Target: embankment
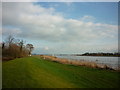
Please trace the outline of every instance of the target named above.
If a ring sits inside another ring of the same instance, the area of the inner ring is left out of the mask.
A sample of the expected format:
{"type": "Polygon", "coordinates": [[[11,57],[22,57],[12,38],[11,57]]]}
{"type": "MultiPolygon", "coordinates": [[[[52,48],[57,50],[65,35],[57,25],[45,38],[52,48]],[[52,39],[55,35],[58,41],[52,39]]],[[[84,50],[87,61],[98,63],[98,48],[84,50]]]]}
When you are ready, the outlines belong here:
{"type": "Polygon", "coordinates": [[[79,66],[77,66],[66,64],[62,64],[54,62],[52,62],[46,59],[45,60],[39,56],[34,56],[36,57],[30,57],[20,58],[4,62],[3,61],[2,68],[2,87],[5,88],[117,88],[119,87],[118,82],[119,84],[119,72],[108,70],[102,70],[95,68],[91,68],[79,66]]]}
{"type": "Polygon", "coordinates": [[[37,55],[43,58],[44,59],[50,60],[51,61],[60,63],[64,64],[68,64],[80,66],[85,66],[94,68],[105,69],[114,70],[118,70],[119,72],[120,69],[117,68],[117,69],[109,67],[108,65],[104,64],[98,64],[92,61],[91,62],[87,61],[77,60],[71,60],[62,58],[58,58],[54,56],[41,55],[37,55]]]}

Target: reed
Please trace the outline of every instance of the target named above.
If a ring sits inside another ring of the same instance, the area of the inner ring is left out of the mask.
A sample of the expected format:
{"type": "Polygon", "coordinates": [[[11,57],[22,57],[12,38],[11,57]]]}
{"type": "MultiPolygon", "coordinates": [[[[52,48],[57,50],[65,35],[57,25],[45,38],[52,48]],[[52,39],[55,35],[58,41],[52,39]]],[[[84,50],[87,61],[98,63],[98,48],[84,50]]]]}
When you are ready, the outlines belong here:
{"type": "Polygon", "coordinates": [[[48,60],[59,63],[64,64],[69,64],[79,66],[85,66],[93,68],[105,69],[114,70],[116,70],[112,68],[107,65],[103,64],[98,64],[94,62],[90,61],[92,62],[81,60],[82,61],[75,60],[71,60],[62,58],[58,58],[54,56],[41,55],[39,56],[45,60],[48,60]]]}

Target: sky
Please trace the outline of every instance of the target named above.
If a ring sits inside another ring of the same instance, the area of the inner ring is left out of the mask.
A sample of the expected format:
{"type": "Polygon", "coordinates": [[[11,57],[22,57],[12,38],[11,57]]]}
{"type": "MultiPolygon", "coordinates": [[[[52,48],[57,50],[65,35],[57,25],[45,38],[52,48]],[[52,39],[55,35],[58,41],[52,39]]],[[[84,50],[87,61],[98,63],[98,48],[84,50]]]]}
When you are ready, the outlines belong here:
{"type": "Polygon", "coordinates": [[[116,2],[3,2],[2,5],[2,32],[3,40],[10,34],[19,39],[23,39],[27,43],[25,44],[30,43],[34,45],[34,49],[33,53],[40,54],[79,54],[87,52],[117,52],[118,50],[118,3],[116,2]]]}

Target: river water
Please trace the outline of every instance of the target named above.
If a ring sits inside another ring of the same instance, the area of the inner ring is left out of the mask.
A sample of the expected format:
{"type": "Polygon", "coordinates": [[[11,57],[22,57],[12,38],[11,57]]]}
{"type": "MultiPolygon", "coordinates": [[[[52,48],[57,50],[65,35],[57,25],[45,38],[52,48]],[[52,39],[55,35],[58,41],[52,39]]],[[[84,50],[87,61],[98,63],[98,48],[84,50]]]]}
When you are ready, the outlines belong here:
{"type": "Polygon", "coordinates": [[[73,60],[77,60],[88,61],[92,61],[97,63],[98,64],[105,64],[109,66],[110,67],[115,69],[120,68],[120,58],[119,60],[120,57],[110,57],[96,56],[73,56],[68,55],[64,56],[57,56],[55,57],[62,58],[73,60]]]}

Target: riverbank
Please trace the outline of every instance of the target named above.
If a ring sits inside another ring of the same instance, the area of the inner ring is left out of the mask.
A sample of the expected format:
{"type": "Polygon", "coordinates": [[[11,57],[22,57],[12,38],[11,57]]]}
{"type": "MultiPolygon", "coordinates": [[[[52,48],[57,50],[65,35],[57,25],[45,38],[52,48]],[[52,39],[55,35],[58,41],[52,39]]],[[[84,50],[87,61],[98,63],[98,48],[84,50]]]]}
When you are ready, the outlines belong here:
{"type": "Polygon", "coordinates": [[[3,88],[118,88],[119,86],[119,72],[114,71],[110,70],[103,70],[95,68],[90,68],[81,66],[77,66],[66,64],[62,64],[50,61],[49,59],[38,56],[32,56],[30,57],[20,58],[4,62],[3,61],[2,68],[2,80],[3,80],[2,84],[3,88]]]}
{"type": "Polygon", "coordinates": [[[42,55],[37,55],[38,57],[42,57],[44,59],[48,59],[48,60],[60,63],[64,64],[68,64],[80,66],[85,66],[94,68],[105,69],[114,70],[118,70],[119,72],[120,68],[113,68],[105,64],[99,64],[93,61],[77,60],[71,60],[63,58],[59,58],[54,56],[42,55]]]}

